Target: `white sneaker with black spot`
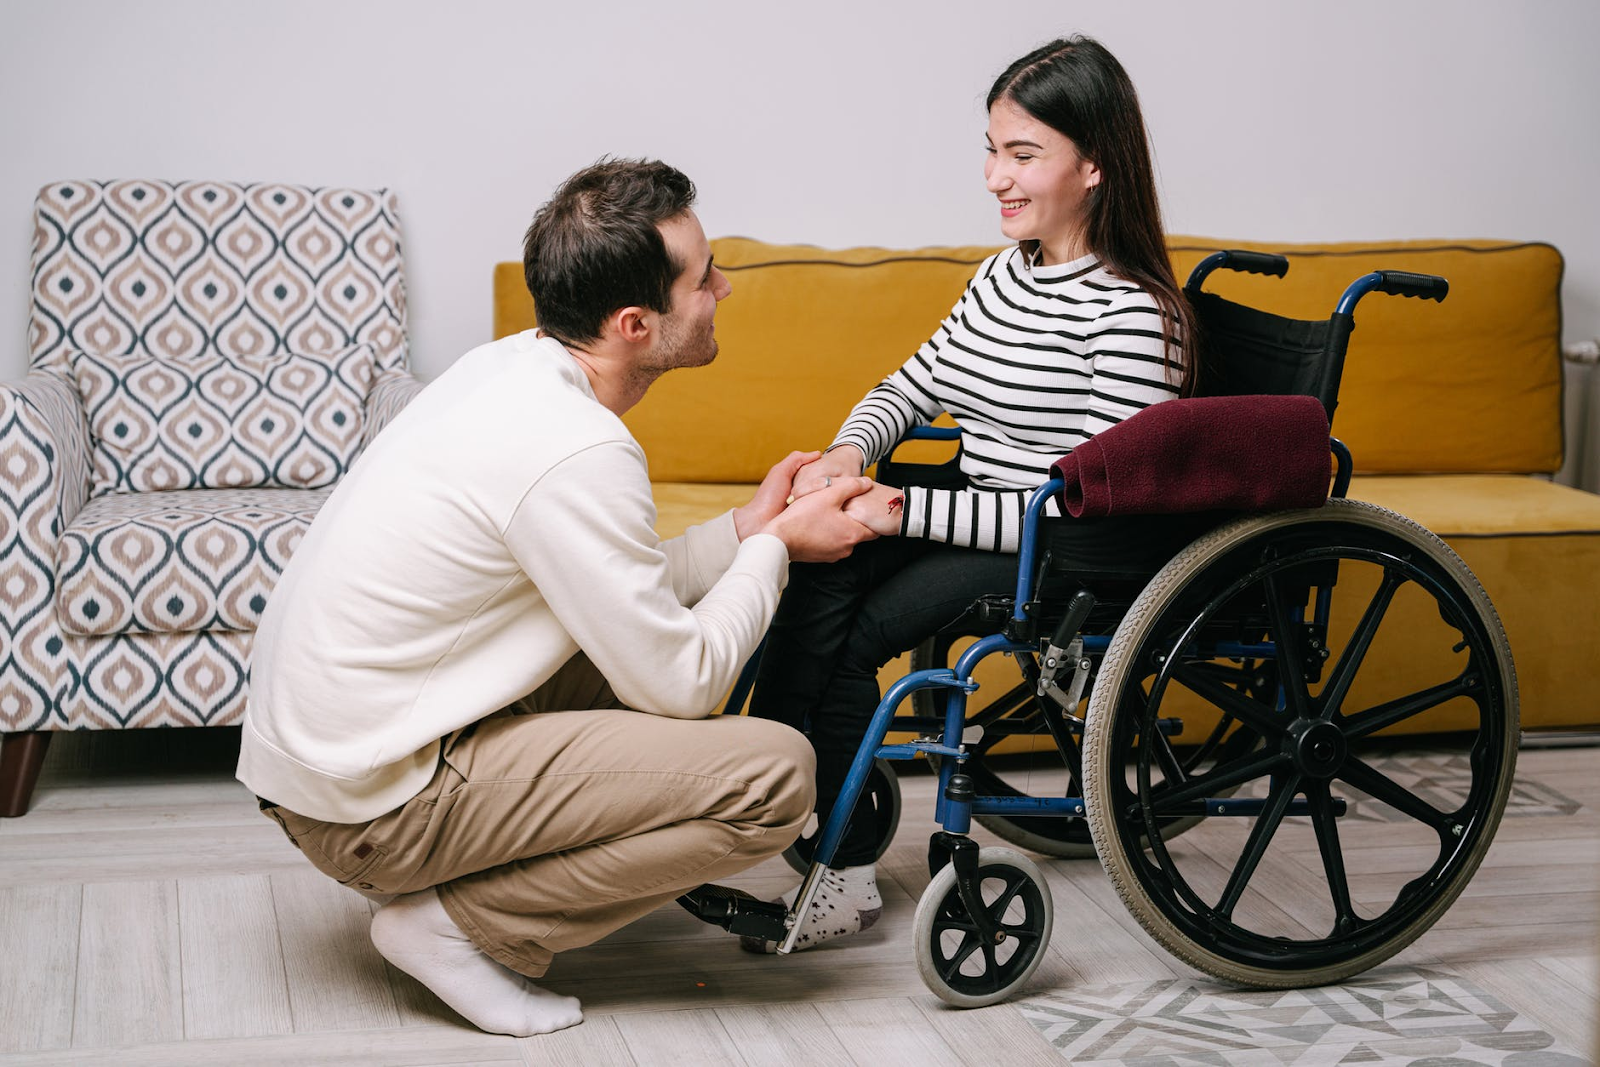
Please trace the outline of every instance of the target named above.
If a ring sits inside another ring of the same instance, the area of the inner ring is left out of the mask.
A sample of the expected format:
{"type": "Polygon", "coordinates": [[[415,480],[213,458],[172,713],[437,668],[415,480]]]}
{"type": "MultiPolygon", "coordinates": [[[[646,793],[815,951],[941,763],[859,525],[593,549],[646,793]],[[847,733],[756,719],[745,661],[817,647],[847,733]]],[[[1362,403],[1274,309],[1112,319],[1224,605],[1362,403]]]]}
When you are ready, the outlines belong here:
{"type": "MultiPolygon", "coordinates": [[[[843,868],[825,868],[815,899],[802,925],[795,947],[796,951],[812,948],[824,942],[864,931],[876,923],[882,912],[882,902],[876,882],[874,865],[843,868]]],[[[746,935],[740,938],[741,947],[750,952],[776,953],[779,943],[746,935]]],[[[799,885],[781,897],[782,904],[792,906],[800,890],[799,885]]]]}

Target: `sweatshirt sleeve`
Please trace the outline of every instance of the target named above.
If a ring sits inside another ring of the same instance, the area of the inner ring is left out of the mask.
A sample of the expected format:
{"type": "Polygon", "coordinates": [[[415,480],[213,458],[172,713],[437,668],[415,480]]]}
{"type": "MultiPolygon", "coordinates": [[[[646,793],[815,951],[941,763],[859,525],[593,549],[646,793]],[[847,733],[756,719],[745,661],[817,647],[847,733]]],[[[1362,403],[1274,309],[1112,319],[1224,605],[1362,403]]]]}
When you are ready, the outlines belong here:
{"type": "Polygon", "coordinates": [[[909,360],[868,393],[851,411],[829,448],[849,443],[857,446],[864,455],[864,468],[883,459],[911,427],[929,424],[946,409],[936,394],[934,367],[939,355],[959,321],[975,283],[989,275],[999,257],[991,256],[983,262],[952,309],[933,334],[909,360]]]}
{"type": "Polygon", "coordinates": [[[659,547],[666,557],[674,590],[680,604],[691,607],[702,599],[735,558],[740,544],[731,510],[705,523],[689,527],[682,535],[660,542],[659,547]]]}
{"type": "Polygon", "coordinates": [[[755,534],[736,546],[724,570],[713,574],[727,550],[732,518],[724,531],[702,528],[664,547],[653,531],[655,512],[642,454],[633,442],[611,441],[587,447],[553,467],[527,492],[510,519],[504,535],[509,548],[563,627],[602,673],[622,701],[640,711],[680,718],[704,718],[723,699],[769,624],[786,577],[789,556],[783,542],[769,534],[755,534]]]}

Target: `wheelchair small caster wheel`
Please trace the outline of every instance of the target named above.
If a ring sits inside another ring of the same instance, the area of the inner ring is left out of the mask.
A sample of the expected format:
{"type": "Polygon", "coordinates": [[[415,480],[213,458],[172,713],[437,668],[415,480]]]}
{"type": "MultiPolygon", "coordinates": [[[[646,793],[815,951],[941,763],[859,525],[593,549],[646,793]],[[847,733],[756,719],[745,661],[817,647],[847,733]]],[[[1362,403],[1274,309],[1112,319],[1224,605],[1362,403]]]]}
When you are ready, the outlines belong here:
{"type": "Polygon", "coordinates": [[[947,1003],[964,1008],[985,1006],[1002,1000],[1024,985],[1042,961],[1052,930],[1053,904],[1041,870],[1025,856],[1008,848],[992,847],[978,850],[975,887],[993,936],[987,939],[979,931],[960,892],[955,865],[949,862],[935,875],[920,900],[914,918],[914,948],[919,971],[930,990],[947,1003]]]}
{"type": "MultiPolygon", "coordinates": [[[[876,844],[873,863],[885,853],[893,839],[900,818],[902,802],[897,774],[891,762],[885,759],[877,759],[867,777],[856,805],[857,814],[870,813],[873,820],[876,844]]],[[[803,835],[782,853],[783,859],[795,872],[804,875],[808,873],[822,828],[821,819],[815,829],[803,835]]]]}

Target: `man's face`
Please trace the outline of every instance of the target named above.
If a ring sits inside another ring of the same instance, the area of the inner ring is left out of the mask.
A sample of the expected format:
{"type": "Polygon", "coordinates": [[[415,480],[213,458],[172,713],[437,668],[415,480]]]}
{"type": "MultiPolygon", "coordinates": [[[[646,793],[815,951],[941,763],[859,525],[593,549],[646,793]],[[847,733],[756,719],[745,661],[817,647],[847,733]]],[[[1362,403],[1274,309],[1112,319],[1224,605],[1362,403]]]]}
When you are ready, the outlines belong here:
{"type": "Polygon", "coordinates": [[[726,277],[713,265],[709,243],[697,218],[691,210],[662,223],[659,227],[670,256],[683,268],[672,286],[671,311],[659,316],[656,342],[644,359],[643,369],[655,375],[675,368],[701,366],[711,362],[719,349],[713,332],[716,304],[731,292],[731,286],[726,277]]]}

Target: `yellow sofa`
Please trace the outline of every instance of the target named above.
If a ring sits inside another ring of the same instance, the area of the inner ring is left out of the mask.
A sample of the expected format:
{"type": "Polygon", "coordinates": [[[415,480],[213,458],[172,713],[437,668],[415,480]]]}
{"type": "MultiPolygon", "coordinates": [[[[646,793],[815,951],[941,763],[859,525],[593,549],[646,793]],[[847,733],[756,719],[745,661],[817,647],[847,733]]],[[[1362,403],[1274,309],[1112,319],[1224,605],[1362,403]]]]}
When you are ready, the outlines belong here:
{"type": "MultiPolygon", "coordinates": [[[[1174,236],[1169,243],[1180,281],[1202,256],[1220,248],[1248,248],[1286,253],[1292,268],[1283,280],[1218,271],[1206,287],[1231,299],[1303,319],[1327,318],[1347,282],[1377,267],[1440,274],[1451,282],[1445,303],[1369,296],[1358,309],[1333,430],[1353,451],[1357,473],[1349,494],[1409,516],[1447,540],[1479,577],[1502,617],[1517,666],[1524,728],[1573,728],[1600,725],[1594,642],[1600,628],[1600,499],[1547,480],[1562,462],[1560,254],[1549,245],[1478,240],[1373,244],[1276,245],[1174,236]]],[[[724,237],[712,242],[714,257],[734,287],[718,314],[719,357],[710,367],[664,377],[626,419],[650,459],[663,536],[747,500],[753,484],[789,449],[825,447],[851,405],[927,338],[991,247],[829,250],[724,237]]],[[[534,310],[518,263],[501,263],[495,271],[494,331],[496,338],[533,326],[534,310]]],[[[1402,648],[1396,661],[1363,666],[1366,677],[1406,671],[1402,648]]],[[[1431,730],[1457,725],[1448,707],[1420,724],[1431,730]]]]}

